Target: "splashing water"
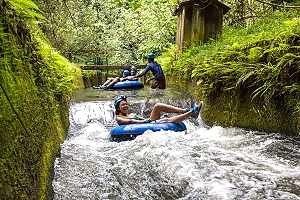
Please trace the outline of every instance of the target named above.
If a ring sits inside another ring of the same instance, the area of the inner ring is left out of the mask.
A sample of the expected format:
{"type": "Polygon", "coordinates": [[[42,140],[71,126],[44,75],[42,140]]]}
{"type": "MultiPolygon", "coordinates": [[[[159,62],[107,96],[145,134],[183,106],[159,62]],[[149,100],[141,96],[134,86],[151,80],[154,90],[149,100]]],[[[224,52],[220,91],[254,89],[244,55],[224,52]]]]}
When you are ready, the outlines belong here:
{"type": "MultiPolygon", "coordinates": [[[[300,171],[299,167],[300,153],[300,138],[295,136],[289,137],[278,134],[268,134],[235,128],[209,127],[205,125],[201,119],[188,119],[184,121],[187,127],[187,132],[160,131],[156,132],[148,131],[134,140],[117,143],[109,141],[109,130],[116,126],[113,104],[113,97],[121,93],[114,91],[100,92],[87,89],[75,95],[70,107],[70,127],[67,139],[61,146],[61,156],[55,160],[55,175],[53,181],[54,199],[300,199],[300,171]]],[[[133,111],[145,116],[149,114],[155,102],[162,102],[182,107],[189,107],[195,103],[195,99],[190,95],[175,88],[156,93],[146,88],[134,95],[126,93],[130,97],[129,102],[133,111]]]]}

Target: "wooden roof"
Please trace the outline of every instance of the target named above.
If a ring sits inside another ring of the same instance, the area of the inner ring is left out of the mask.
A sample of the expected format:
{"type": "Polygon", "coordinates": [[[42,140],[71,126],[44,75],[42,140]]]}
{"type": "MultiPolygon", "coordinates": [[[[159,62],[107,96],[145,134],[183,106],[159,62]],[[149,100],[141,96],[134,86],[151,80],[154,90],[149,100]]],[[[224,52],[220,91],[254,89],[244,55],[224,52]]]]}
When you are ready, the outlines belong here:
{"type": "Polygon", "coordinates": [[[212,3],[216,4],[222,7],[223,7],[223,14],[226,14],[230,9],[231,8],[227,6],[221,2],[220,2],[216,0],[185,0],[181,2],[176,9],[173,14],[175,16],[179,14],[182,10],[183,7],[187,4],[192,4],[203,3],[207,3],[205,7],[212,3]]]}

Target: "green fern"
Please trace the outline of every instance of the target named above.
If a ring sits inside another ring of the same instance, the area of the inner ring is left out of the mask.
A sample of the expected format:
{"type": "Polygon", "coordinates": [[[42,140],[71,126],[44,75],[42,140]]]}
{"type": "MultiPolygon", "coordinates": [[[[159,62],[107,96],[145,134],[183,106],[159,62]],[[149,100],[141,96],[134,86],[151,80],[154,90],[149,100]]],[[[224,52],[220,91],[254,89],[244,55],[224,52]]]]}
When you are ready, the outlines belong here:
{"type": "Polygon", "coordinates": [[[19,15],[23,18],[28,20],[29,22],[34,23],[39,23],[38,19],[44,19],[43,15],[39,13],[41,12],[40,11],[36,4],[35,4],[30,0],[9,0],[9,2],[19,15]]]}
{"type": "Polygon", "coordinates": [[[282,55],[289,51],[290,47],[290,45],[288,44],[284,44],[280,43],[278,47],[274,47],[269,49],[264,52],[267,56],[267,62],[271,62],[275,60],[282,55]]]}

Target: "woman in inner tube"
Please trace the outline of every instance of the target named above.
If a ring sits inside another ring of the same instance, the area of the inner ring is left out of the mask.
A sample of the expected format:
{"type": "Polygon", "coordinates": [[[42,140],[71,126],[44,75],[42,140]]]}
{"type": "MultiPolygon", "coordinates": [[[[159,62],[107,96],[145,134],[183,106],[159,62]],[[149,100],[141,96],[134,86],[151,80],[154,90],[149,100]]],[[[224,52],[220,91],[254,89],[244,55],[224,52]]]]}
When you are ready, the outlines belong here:
{"type": "Polygon", "coordinates": [[[150,118],[144,118],[137,115],[133,113],[129,114],[128,111],[129,106],[127,102],[126,96],[120,96],[118,97],[117,97],[114,103],[115,108],[117,117],[116,120],[119,125],[131,124],[142,123],[149,123],[153,121],[160,122],[164,122],[179,123],[189,117],[197,118],[199,114],[202,107],[202,101],[197,105],[195,107],[191,108],[184,109],[161,103],[156,103],[154,106],[152,112],[151,110],[150,118]],[[173,117],[167,118],[161,118],[161,112],[172,113],[181,113],[181,114],[173,117]]]}

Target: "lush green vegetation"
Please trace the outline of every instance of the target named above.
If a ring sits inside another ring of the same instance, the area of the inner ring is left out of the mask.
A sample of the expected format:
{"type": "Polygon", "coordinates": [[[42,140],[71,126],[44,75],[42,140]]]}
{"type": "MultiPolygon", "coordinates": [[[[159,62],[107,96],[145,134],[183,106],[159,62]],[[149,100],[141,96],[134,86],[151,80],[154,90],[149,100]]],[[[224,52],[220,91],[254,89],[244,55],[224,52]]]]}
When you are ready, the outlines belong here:
{"type": "MultiPolygon", "coordinates": [[[[67,56],[69,52],[79,56],[92,58],[99,55],[104,60],[107,56],[110,64],[142,64],[146,62],[145,55],[150,52],[154,52],[158,55],[160,55],[173,45],[175,41],[177,22],[177,16],[172,15],[180,2],[180,0],[125,0],[116,0],[102,1],[94,0],[42,1],[34,0],[42,11],[46,19],[40,25],[44,32],[61,55],[67,56]]],[[[280,9],[283,4],[291,6],[296,5],[300,5],[299,1],[272,1],[273,4],[281,4],[278,6],[273,6],[254,0],[223,0],[222,2],[231,8],[228,13],[224,16],[224,27],[246,27],[254,23],[259,19],[265,17],[274,10],[280,9]]],[[[113,72],[113,76],[119,75],[121,72],[113,72]]]]}
{"type": "Polygon", "coordinates": [[[0,128],[1,132],[0,137],[0,142],[1,146],[0,151],[0,199],[46,199],[48,194],[48,190],[51,183],[51,176],[54,160],[59,153],[60,145],[63,141],[66,135],[68,128],[68,110],[69,100],[75,88],[83,86],[80,69],[71,64],[63,57],[58,54],[49,44],[37,24],[43,17],[39,12],[38,7],[30,1],[18,0],[13,0],[9,1],[0,1],[0,36],[1,48],[0,64],[0,128]]]}
{"type": "Polygon", "coordinates": [[[208,95],[224,90],[231,90],[236,89],[247,82],[247,79],[255,77],[256,80],[250,84],[260,86],[254,92],[252,98],[260,97],[271,98],[275,91],[279,92],[279,95],[299,91],[299,88],[296,81],[300,73],[299,64],[300,49],[299,44],[300,24],[299,11],[277,11],[267,18],[262,19],[255,24],[247,28],[228,28],[224,30],[221,38],[208,44],[196,46],[187,51],[181,53],[175,58],[175,52],[171,50],[163,56],[166,61],[162,61],[165,71],[167,75],[177,74],[177,79],[184,83],[193,80],[200,86],[198,92],[208,95]]]}
{"type": "Polygon", "coordinates": [[[41,26],[55,47],[65,56],[70,52],[76,55],[89,57],[100,56],[104,59],[107,55],[110,64],[118,64],[139,63],[146,54],[153,51],[160,52],[166,47],[173,43],[176,30],[176,17],[172,16],[176,0],[170,1],[152,0],[128,1],[110,0],[106,1],[86,0],[84,1],[74,0],[68,1],[36,1],[39,6],[48,20],[44,22],[41,26]]]}
{"type": "MultiPolygon", "coordinates": [[[[197,89],[192,92],[200,98],[216,99],[222,96],[224,101],[230,104],[228,95],[238,96],[238,99],[234,99],[236,104],[246,95],[251,102],[249,110],[242,110],[250,115],[252,111],[258,115],[254,117],[258,120],[266,119],[272,116],[266,111],[277,108],[277,112],[281,112],[298,121],[300,108],[299,100],[300,94],[300,67],[300,25],[299,10],[274,11],[268,18],[261,19],[251,26],[244,28],[225,28],[221,37],[217,40],[210,43],[194,47],[185,52],[181,52],[175,57],[176,48],[164,54],[161,61],[167,76],[171,77],[169,84],[181,85],[181,87],[188,87],[187,82],[194,82],[197,89]]],[[[288,124],[280,124],[280,129],[272,123],[273,129],[266,125],[268,121],[263,121],[266,128],[259,130],[269,131],[296,132],[298,126],[296,122],[293,131],[287,129],[288,124]]],[[[257,128],[252,121],[252,127],[249,122],[245,127],[257,128]]],[[[226,125],[233,125],[238,126],[242,124],[231,124],[227,121],[226,125]]],[[[225,121],[233,116],[223,116],[225,121]]],[[[282,115],[279,117],[288,119],[282,115]]],[[[240,105],[242,108],[246,105],[240,105]]],[[[243,113],[237,113],[241,116],[243,113]]],[[[226,105],[218,105],[224,107],[226,105]]]]}
{"type": "MultiPolygon", "coordinates": [[[[172,15],[181,1],[177,0],[112,0],[104,1],[94,0],[42,1],[34,0],[39,6],[47,20],[40,24],[43,30],[54,46],[61,54],[65,56],[70,52],[76,55],[84,56],[92,58],[97,55],[103,58],[108,57],[110,64],[126,64],[145,63],[145,55],[151,51],[159,55],[176,42],[175,39],[177,24],[177,16],[172,15]]],[[[224,25],[227,27],[245,27],[255,23],[258,19],[266,17],[270,13],[277,9],[281,9],[281,7],[273,6],[254,0],[223,0],[222,2],[231,8],[229,12],[225,15],[224,25]]],[[[274,0],[270,3],[284,5],[300,5],[300,0],[287,1],[274,0]]]]}
{"type": "MultiPolygon", "coordinates": [[[[53,162],[59,151],[59,144],[64,140],[68,127],[68,104],[73,91],[78,87],[83,87],[80,70],[61,56],[71,52],[78,55],[89,57],[99,55],[103,58],[108,56],[110,64],[128,64],[141,63],[148,52],[154,52],[158,55],[162,55],[158,60],[162,65],[168,77],[168,84],[175,84],[191,89],[196,96],[210,100],[212,116],[226,121],[225,125],[240,125],[246,127],[261,128],[262,130],[295,131],[299,130],[299,89],[299,36],[300,28],[299,10],[286,10],[281,7],[264,4],[259,1],[233,0],[221,1],[232,8],[225,18],[224,30],[219,39],[208,44],[196,45],[185,52],[177,52],[174,42],[176,31],[176,18],[172,13],[180,1],[174,0],[116,0],[100,1],[96,0],[36,1],[38,7],[29,0],[0,0],[0,38],[1,42],[0,71],[0,118],[1,122],[0,175],[1,199],[47,199],[53,162]],[[241,124],[234,123],[243,119],[249,120],[241,124]],[[272,121],[266,121],[267,117],[275,119],[272,121]]],[[[284,3],[290,5],[299,5],[299,1],[272,1],[273,4],[284,3]]]]}

